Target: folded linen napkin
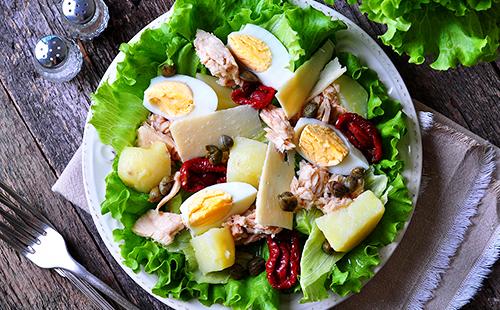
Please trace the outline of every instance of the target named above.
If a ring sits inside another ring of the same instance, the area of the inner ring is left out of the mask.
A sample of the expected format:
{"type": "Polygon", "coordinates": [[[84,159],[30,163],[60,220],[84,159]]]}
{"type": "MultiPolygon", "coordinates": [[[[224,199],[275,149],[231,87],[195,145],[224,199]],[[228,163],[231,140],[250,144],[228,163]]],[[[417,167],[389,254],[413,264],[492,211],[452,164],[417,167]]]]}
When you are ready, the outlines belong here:
{"type": "MultiPolygon", "coordinates": [[[[495,166],[500,166],[500,149],[494,146],[438,113],[415,101],[421,126],[424,156],[423,181],[417,205],[413,217],[406,233],[400,244],[388,262],[372,280],[368,282],[361,292],[340,304],[338,309],[449,309],[456,309],[467,303],[473,296],[499,256],[500,244],[500,170],[495,171],[495,166]]],[[[88,209],[83,188],[81,161],[81,151],[79,148],[52,189],[82,209],[88,209]]]]}

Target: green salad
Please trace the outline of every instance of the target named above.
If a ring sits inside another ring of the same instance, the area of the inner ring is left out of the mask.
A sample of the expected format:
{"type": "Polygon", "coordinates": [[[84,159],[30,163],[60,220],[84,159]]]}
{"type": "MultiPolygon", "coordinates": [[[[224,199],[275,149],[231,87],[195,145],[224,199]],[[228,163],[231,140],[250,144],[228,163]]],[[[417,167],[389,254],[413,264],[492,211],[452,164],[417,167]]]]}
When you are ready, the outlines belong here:
{"type": "Polygon", "coordinates": [[[106,178],[106,193],[101,213],[108,213],[124,226],[112,233],[120,246],[124,264],[136,272],[143,271],[158,277],[153,293],[159,296],[185,300],[195,299],[205,305],[220,304],[237,309],[279,309],[280,294],[301,294],[301,303],[324,300],[334,293],[341,296],[359,292],[380,263],[379,250],[393,241],[411,214],[412,202],[402,174],[404,163],[399,155],[400,141],[407,131],[406,118],[400,103],[390,98],[378,76],[355,55],[335,51],[336,34],[347,26],[310,7],[302,8],[281,0],[177,0],[169,21],[154,29],[146,29],[137,42],[119,46],[125,57],[117,66],[116,80],[104,82],[93,95],[91,124],[95,127],[102,142],[112,146],[117,154],[112,171],[106,178]]]}

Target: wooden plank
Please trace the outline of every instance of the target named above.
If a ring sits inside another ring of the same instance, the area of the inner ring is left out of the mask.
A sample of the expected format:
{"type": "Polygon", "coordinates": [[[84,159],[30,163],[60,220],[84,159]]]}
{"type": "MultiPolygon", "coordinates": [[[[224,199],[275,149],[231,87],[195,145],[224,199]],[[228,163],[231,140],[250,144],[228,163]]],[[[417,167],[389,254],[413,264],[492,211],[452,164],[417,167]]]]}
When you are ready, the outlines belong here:
{"type": "MultiPolygon", "coordinates": [[[[130,1],[115,0],[107,1],[111,18],[108,29],[96,41],[80,43],[85,55],[84,68],[78,77],[71,82],[60,85],[45,81],[32,72],[30,49],[41,35],[51,33],[67,34],[56,7],[57,0],[27,1],[16,0],[0,2],[0,51],[3,56],[0,60],[0,83],[4,86],[42,152],[37,155],[45,172],[50,167],[43,163],[42,154],[56,173],[60,173],[80,143],[87,110],[90,102],[88,96],[96,87],[100,78],[118,51],[119,44],[128,40],[139,30],[170,7],[172,1],[157,0],[143,1],[138,0],[130,1]]],[[[427,67],[408,64],[406,59],[397,55],[387,47],[383,46],[402,74],[413,96],[496,144],[500,144],[498,93],[499,77],[498,62],[473,68],[455,70],[448,72],[436,72],[427,67]]],[[[161,304],[157,302],[135,285],[114,261],[104,248],[90,218],[81,211],[62,217],[83,224],[93,237],[77,240],[75,232],[68,231],[85,261],[98,261],[93,268],[99,269],[103,254],[114,272],[116,279],[127,292],[130,298],[147,308],[162,308],[161,304]],[[97,249],[87,254],[80,249],[93,247],[97,249]]],[[[358,24],[374,38],[383,31],[383,27],[369,21],[353,7],[346,5],[344,1],[336,1],[335,8],[358,24]]],[[[492,305],[487,303],[488,298],[499,298],[499,284],[490,280],[486,283],[484,295],[478,295],[477,299],[485,301],[480,305],[492,305]],[[497,289],[489,290],[488,285],[497,289]]],[[[52,174],[41,183],[46,187],[55,180],[52,174]]],[[[50,308],[65,307],[62,300],[58,305],[51,304],[50,308]]],[[[9,170],[10,178],[17,179],[17,175],[9,170]]],[[[114,281],[112,274],[108,273],[106,279],[114,281]]],[[[72,208],[65,204],[57,202],[65,208],[72,208]]],[[[0,153],[0,158],[9,158],[0,153]]]]}
{"type": "MultiPolygon", "coordinates": [[[[95,248],[86,246],[91,239],[88,233],[79,220],[72,206],[55,196],[50,190],[50,185],[54,180],[54,176],[41,154],[37,146],[13,107],[4,91],[0,88],[0,164],[0,180],[4,181],[12,186],[31,201],[38,201],[43,202],[39,206],[46,214],[50,214],[50,219],[71,244],[78,244],[73,253],[91,270],[106,278],[111,285],[114,277],[106,263],[96,252],[95,248]],[[97,256],[92,260],[92,256],[97,256]]],[[[40,269],[23,257],[19,255],[9,248],[4,243],[0,241],[0,293],[2,297],[0,301],[0,308],[26,309],[31,308],[43,309],[52,308],[62,309],[67,308],[85,308],[89,301],[65,280],[51,271],[40,269]]]]}

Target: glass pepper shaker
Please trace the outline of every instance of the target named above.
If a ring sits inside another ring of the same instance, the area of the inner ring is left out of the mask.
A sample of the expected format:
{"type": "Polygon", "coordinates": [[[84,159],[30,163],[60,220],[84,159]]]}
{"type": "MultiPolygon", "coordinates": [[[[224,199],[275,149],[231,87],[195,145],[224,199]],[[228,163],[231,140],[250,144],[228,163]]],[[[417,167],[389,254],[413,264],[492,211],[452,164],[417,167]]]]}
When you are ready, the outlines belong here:
{"type": "Polygon", "coordinates": [[[103,0],[62,0],[62,5],[61,9],[65,22],[69,27],[71,31],[71,36],[76,39],[77,38],[83,40],[92,40],[103,32],[107,26],[109,19],[109,15],[108,8],[103,0]]]}
{"type": "Polygon", "coordinates": [[[34,65],[36,70],[42,77],[55,82],[65,82],[71,80],[80,72],[83,61],[83,56],[75,42],[58,35],[48,35],[41,38],[37,43],[34,50],[34,65]]]}

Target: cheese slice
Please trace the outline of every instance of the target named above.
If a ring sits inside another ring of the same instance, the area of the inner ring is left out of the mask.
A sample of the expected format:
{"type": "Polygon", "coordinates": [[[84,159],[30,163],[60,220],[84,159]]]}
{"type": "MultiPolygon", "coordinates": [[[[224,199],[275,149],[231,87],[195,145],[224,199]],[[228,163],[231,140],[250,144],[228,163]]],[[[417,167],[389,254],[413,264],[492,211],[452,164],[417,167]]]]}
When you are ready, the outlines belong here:
{"type": "Polygon", "coordinates": [[[273,143],[269,142],[268,147],[261,177],[259,182],[259,186],[256,201],[256,222],[261,225],[282,227],[288,229],[293,229],[293,212],[287,212],[282,210],[279,203],[278,195],[286,191],[290,191],[290,185],[294,175],[294,152],[288,152],[288,162],[283,160],[281,155],[276,149],[273,143]]]}
{"type": "Polygon", "coordinates": [[[220,85],[216,82],[218,79],[210,75],[199,73],[197,73],[196,76],[197,79],[201,80],[210,86],[215,92],[217,96],[218,100],[218,105],[217,110],[221,110],[235,107],[238,105],[232,101],[231,97],[232,89],[229,87],[225,87],[220,85]]]}
{"type": "Polygon", "coordinates": [[[309,101],[321,93],[330,85],[347,71],[347,67],[342,67],[337,57],[336,57],[327,64],[321,72],[318,81],[315,85],[306,101],[309,101]]]}
{"type": "Polygon", "coordinates": [[[240,136],[249,138],[255,135],[261,131],[262,127],[258,111],[247,105],[237,106],[238,107],[223,110],[204,115],[191,117],[175,121],[170,127],[173,138],[182,161],[186,161],[196,157],[204,156],[206,152],[205,145],[217,145],[220,135],[227,135],[233,137],[240,136]]]}
{"type": "Polygon", "coordinates": [[[329,39],[312,57],[298,68],[293,77],[284,84],[277,92],[276,97],[283,108],[288,119],[292,118],[296,114],[301,111],[302,107],[309,96],[312,90],[319,78],[321,72],[325,65],[332,58],[334,47],[334,45],[329,39]]]}

